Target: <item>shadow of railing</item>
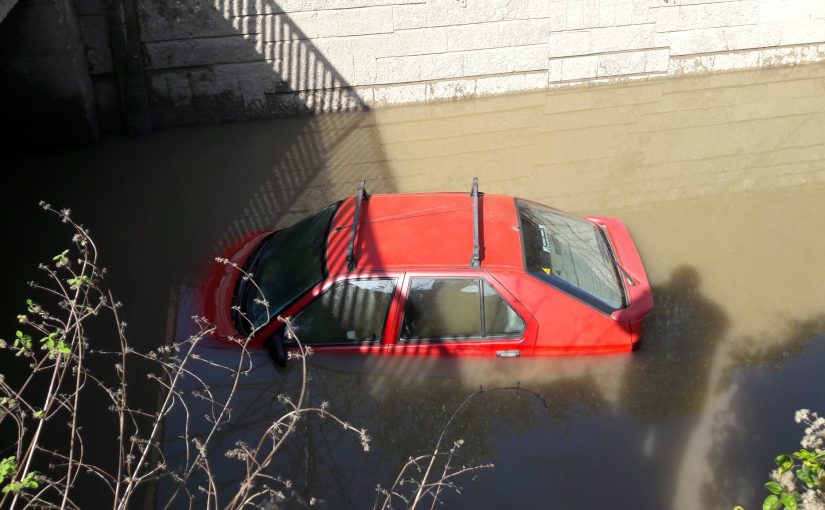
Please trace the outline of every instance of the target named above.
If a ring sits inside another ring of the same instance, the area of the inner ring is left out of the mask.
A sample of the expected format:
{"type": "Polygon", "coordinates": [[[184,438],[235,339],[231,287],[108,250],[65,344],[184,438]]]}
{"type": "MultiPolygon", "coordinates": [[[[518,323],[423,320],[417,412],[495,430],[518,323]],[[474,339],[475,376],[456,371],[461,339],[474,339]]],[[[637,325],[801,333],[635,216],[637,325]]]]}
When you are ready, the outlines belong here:
{"type": "Polygon", "coordinates": [[[275,1],[246,2],[215,0],[213,8],[187,3],[146,2],[141,8],[146,65],[153,124],[158,127],[327,112],[353,111],[367,108],[365,101],[309,37],[275,1]],[[169,19],[182,20],[171,25],[169,19]]]}
{"type": "MultiPolygon", "coordinates": [[[[13,176],[21,191],[14,199],[33,208],[40,198],[72,208],[92,229],[109,270],[111,288],[126,305],[123,311],[135,349],[146,351],[165,341],[170,291],[182,282],[201,278],[200,267],[240,236],[254,230],[269,230],[289,224],[322,205],[355,193],[359,179],[367,179],[373,192],[391,192],[395,190],[370,113],[364,111],[360,97],[344,83],[339,72],[305,38],[283,45],[264,43],[267,38],[299,37],[299,28],[284,15],[271,27],[272,35],[251,39],[239,38],[243,45],[237,54],[255,57],[261,93],[247,103],[235,96],[194,97],[189,104],[154,104],[182,111],[190,121],[235,121],[232,108],[261,108],[261,117],[272,111],[282,114],[334,111],[339,113],[159,131],[150,137],[113,139],[94,149],[78,149],[47,164],[48,156],[38,159],[38,178],[18,170],[13,176]],[[299,84],[318,81],[328,87],[312,91],[300,90],[299,84]],[[266,61],[256,47],[281,60],[277,64],[266,61]],[[277,88],[268,95],[263,86],[277,88]]],[[[31,260],[45,260],[57,238],[42,239],[9,257],[11,267],[31,268],[31,260]]],[[[105,506],[107,493],[93,479],[84,478],[74,485],[74,493],[83,494],[88,507],[105,506]]],[[[7,215],[6,224],[16,223],[10,231],[25,239],[42,230],[40,215],[7,215]]],[[[91,437],[110,437],[111,422],[97,415],[84,419],[83,430],[91,437]]],[[[135,408],[153,409],[157,396],[144,391],[133,392],[135,408]]],[[[88,452],[90,463],[111,463],[111,450],[101,448],[88,452]]],[[[211,85],[195,79],[208,77],[202,69],[189,71],[192,87],[211,85]]],[[[215,8],[209,18],[234,30],[215,8]]],[[[177,58],[189,58],[183,45],[177,58]]],[[[99,342],[107,342],[107,335],[101,333],[99,342]]],[[[29,295],[14,291],[15,298],[29,295]]],[[[216,87],[225,76],[217,76],[216,87]]],[[[140,379],[132,385],[141,389],[140,379]]]]}

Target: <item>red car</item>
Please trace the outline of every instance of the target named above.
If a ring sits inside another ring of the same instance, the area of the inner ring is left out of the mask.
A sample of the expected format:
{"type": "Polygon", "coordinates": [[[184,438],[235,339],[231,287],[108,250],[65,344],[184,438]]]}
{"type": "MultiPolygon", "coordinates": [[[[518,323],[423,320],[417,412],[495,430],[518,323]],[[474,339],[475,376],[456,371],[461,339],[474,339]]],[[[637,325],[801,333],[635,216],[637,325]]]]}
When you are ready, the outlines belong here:
{"type": "Polygon", "coordinates": [[[257,233],[243,240],[227,257],[253,275],[269,306],[265,308],[256,287],[232,268],[224,265],[210,273],[206,287],[205,315],[215,323],[218,336],[245,336],[258,327],[252,342],[265,345],[281,364],[290,345],[278,316],[289,317],[300,341],[319,351],[379,354],[485,356],[503,357],[608,353],[632,350],[639,342],[642,321],[652,309],[653,301],[643,264],[626,226],[616,219],[597,217],[579,218],[533,202],[507,196],[479,194],[476,178],[471,193],[442,193],[367,195],[362,182],[357,195],[328,206],[284,230],[257,233]]]}

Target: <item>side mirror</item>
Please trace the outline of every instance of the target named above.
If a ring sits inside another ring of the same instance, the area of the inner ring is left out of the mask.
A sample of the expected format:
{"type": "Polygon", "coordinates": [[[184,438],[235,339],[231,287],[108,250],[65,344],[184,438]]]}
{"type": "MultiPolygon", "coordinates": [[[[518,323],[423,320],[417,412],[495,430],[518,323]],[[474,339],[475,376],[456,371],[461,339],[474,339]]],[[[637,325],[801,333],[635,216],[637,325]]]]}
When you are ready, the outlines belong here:
{"type": "Polygon", "coordinates": [[[286,366],[287,354],[284,345],[284,337],[285,327],[282,327],[271,334],[263,341],[263,345],[267,350],[273,362],[280,367],[286,366]]]}

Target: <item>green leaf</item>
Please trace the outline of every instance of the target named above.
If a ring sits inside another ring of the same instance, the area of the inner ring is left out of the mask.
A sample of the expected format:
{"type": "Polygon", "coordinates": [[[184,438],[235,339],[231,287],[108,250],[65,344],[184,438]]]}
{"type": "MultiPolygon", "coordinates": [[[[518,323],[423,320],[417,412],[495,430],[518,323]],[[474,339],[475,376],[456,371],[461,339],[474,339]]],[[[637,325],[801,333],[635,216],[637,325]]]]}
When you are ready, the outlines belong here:
{"type": "Polygon", "coordinates": [[[792,468],[794,464],[793,459],[788,455],[784,454],[776,457],[775,462],[779,468],[781,473],[782,472],[786,471],[792,468]]]}
{"type": "Polygon", "coordinates": [[[814,488],[814,482],[813,473],[808,469],[803,467],[803,468],[797,470],[795,473],[798,479],[804,483],[810,488],[814,488]]]}
{"type": "Polygon", "coordinates": [[[781,501],[784,506],[786,510],[798,510],[797,502],[798,496],[798,492],[787,493],[783,492],[780,497],[781,497],[781,501]]]}
{"type": "Polygon", "coordinates": [[[780,494],[781,490],[781,485],[774,481],[771,481],[764,484],[765,488],[774,494],[780,494]]]}
{"type": "Polygon", "coordinates": [[[765,498],[762,506],[762,510],[779,510],[782,505],[779,499],[776,495],[770,495],[765,498]]]}
{"type": "Polygon", "coordinates": [[[810,460],[814,459],[815,455],[814,453],[809,451],[805,449],[802,449],[797,452],[793,453],[793,456],[800,459],[805,460],[810,460]]]}
{"type": "Polygon", "coordinates": [[[813,473],[817,473],[818,472],[822,469],[822,464],[821,466],[820,461],[814,460],[806,460],[804,461],[803,462],[803,467],[807,468],[809,470],[813,473]]]}

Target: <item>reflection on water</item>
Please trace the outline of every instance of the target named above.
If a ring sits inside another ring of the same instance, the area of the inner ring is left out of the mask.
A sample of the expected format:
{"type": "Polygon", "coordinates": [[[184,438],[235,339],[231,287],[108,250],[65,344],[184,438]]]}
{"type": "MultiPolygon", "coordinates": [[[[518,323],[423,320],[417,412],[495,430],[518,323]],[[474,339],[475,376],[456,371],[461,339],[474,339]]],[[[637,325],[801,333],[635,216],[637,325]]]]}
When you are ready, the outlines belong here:
{"type": "MultiPolygon", "coordinates": [[[[647,266],[657,306],[646,324],[642,348],[632,355],[542,360],[448,360],[433,358],[388,359],[316,356],[311,371],[312,399],[331,401],[334,412],[371,431],[373,450],[364,455],[356,441],[319,420],[308,420],[277,467],[304,495],[321,497],[331,509],[371,507],[376,483],[387,484],[408,456],[428,451],[453,409],[477,387],[520,383],[542,392],[549,408],[522,396],[490,394],[478,399],[459,417],[449,434],[465,439],[466,462],[495,462],[496,469],[479,473],[479,484],[467,477],[463,495],[447,495],[447,507],[490,508],[548,505],[559,508],[685,508],[759,507],[763,482],[776,454],[794,448],[801,434],[791,419],[795,408],[825,409],[820,381],[825,355],[825,237],[819,235],[825,207],[825,67],[809,66],[578,89],[330,116],[166,131],[145,139],[111,140],[96,148],[55,153],[17,161],[19,196],[12,205],[23,208],[41,198],[73,207],[98,236],[116,290],[132,315],[133,337],[148,345],[162,341],[170,289],[197,280],[202,263],[242,231],[284,225],[329,202],[354,192],[357,180],[366,177],[371,192],[464,190],[477,174],[483,191],[514,194],[576,212],[620,217],[628,224],[647,266]]],[[[223,430],[226,445],[260,433],[280,407],[275,397],[295,382],[295,367],[280,374],[259,354],[254,372],[242,389],[233,427],[223,430]]],[[[11,238],[24,240],[19,250],[3,250],[2,262],[20,275],[55,249],[37,236],[40,219],[15,216],[8,226],[11,238]]],[[[238,475],[231,460],[220,458],[225,484],[238,475]]],[[[188,310],[178,312],[177,336],[186,334],[188,310]]],[[[203,354],[220,358],[230,353],[212,348],[203,354]]],[[[170,422],[166,437],[174,437],[174,422],[170,422]]]]}

